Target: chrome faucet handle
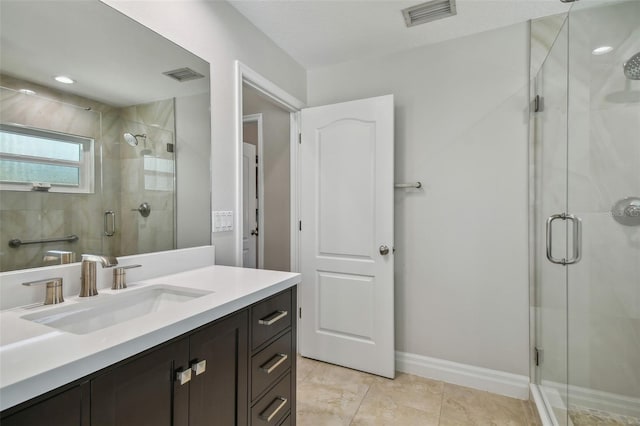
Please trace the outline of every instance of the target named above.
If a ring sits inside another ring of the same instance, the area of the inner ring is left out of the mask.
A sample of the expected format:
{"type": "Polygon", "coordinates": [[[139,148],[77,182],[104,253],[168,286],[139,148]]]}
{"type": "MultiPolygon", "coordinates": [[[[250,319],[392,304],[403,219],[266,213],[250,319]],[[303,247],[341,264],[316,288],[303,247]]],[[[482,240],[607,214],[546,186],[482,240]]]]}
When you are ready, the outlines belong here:
{"type": "Polygon", "coordinates": [[[46,284],[46,291],[44,305],[56,304],[64,302],[63,293],[63,277],[53,277],[55,278],[50,278],[28,282],[22,283],[22,285],[27,286],[31,286],[42,285],[46,284]]]}
{"type": "Polygon", "coordinates": [[[133,264],[135,265],[130,265],[118,267],[114,268],[113,273],[113,277],[112,290],[116,290],[123,289],[127,288],[126,279],[126,270],[143,266],[139,264],[133,264]]]}

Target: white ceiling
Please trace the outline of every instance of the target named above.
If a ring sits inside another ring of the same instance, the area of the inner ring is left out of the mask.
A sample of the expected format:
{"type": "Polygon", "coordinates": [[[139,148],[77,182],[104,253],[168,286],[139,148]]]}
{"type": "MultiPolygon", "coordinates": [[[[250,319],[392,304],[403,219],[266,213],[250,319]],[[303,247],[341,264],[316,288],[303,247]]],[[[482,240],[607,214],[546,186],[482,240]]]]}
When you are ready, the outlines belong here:
{"type": "Polygon", "coordinates": [[[0,0],[0,73],[116,106],[128,106],[181,96],[203,93],[209,91],[209,67],[208,63],[110,7],[95,0],[72,1],[52,0],[44,1],[0,0]],[[207,77],[201,79],[180,83],[161,73],[188,66],[207,77]],[[52,80],[55,75],[66,75],[77,81],[72,85],[65,85],[52,80]]]}
{"type": "Polygon", "coordinates": [[[234,7],[304,67],[308,69],[313,69],[362,58],[380,56],[510,25],[545,16],[566,12],[571,5],[558,0],[457,0],[457,15],[452,17],[408,28],[405,25],[401,9],[424,2],[420,1],[393,0],[228,0],[234,7]]]}

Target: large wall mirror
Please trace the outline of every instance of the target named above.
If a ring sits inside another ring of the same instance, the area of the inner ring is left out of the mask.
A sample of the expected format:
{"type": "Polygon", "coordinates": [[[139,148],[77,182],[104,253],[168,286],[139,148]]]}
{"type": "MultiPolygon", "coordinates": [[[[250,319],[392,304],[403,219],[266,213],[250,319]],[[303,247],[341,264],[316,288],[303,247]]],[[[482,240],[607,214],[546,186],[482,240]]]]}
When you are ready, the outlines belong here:
{"type": "Polygon", "coordinates": [[[0,4],[0,272],[77,261],[81,253],[101,253],[119,256],[211,244],[210,204],[210,83],[208,63],[99,1],[39,1],[3,0],[0,4]]]}

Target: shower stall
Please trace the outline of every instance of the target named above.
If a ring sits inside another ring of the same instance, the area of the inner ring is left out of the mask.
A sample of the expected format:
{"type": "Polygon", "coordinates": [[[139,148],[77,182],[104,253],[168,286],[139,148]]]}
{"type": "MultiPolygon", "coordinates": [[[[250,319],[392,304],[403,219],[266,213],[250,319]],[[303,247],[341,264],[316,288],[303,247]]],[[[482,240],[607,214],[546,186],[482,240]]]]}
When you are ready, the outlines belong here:
{"type": "Polygon", "coordinates": [[[573,4],[567,14],[532,23],[532,66],[536,59],[536,46],[547,45],[539,67],[532,72],[531,144],[530,148],[531,206],[532,360],[532,392],[545,423],[564,425],[640,425],[640,1],[582,0],[573,4]]]}

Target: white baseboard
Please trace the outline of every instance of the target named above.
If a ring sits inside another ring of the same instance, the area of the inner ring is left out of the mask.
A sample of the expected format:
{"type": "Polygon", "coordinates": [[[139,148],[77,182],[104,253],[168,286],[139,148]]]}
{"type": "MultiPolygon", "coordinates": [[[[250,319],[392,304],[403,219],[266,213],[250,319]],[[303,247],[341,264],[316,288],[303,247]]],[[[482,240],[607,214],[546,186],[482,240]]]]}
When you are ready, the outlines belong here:
{"type": "Polygon", "coordinates": [[[413,354],[401,352],[396,352],[396,370],[426,378],[438,380],[458,385],[486,391],[506,396],[525,400],[529,400],[529,377],[470,365],[464,364],[413,354]]]}
{"type": "MultiPolygon", "coordinates": [[[[572,385],[568,385],[570,405],[575,406],[594,409],[611,413],[640,418],[640,398],[636,398],[572,385]]],[[[542,387],[553,391],[554,389],[558,393],[566,394],[567,390],[567,385],[555,382],[547,381],[542,381],[542,387]]]]}

